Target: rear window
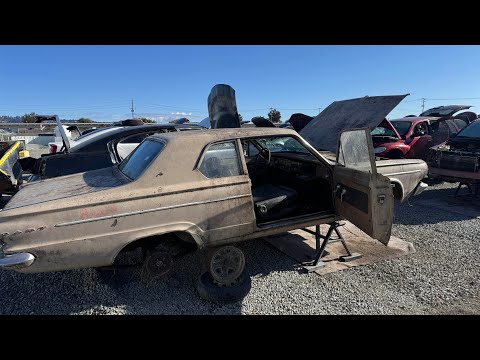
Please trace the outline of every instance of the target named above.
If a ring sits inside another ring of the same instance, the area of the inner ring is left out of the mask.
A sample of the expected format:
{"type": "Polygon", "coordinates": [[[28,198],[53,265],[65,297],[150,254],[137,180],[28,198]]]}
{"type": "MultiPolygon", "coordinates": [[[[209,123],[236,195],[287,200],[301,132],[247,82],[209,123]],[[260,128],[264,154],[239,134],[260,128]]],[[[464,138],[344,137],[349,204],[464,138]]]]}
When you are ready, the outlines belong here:
{"type": "Polygon", "coordinates": [[[480,138],[480,121],[475,121],[465,128],[460,132],[459,132],[457,137],[459,137],[480,138]]]}
{"type": "Polygon", "coordinates": [[[119,169],[128,177],[133,180],[136,180],[145,170],[160,153],[166,145],[162,142],[151,140],[146,140],[139,146],[120,164],[119,169]]]}

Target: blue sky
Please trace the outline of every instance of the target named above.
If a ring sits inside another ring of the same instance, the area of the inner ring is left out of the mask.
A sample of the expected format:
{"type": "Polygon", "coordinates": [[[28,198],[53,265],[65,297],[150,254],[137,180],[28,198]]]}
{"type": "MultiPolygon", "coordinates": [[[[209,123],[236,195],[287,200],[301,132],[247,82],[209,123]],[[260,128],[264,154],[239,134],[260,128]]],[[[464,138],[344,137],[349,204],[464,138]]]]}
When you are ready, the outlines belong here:
{"type": "Polygon", "coordinates": [[[480,113],[480,46],[369,46],[355,45],[328,46],[324,45],[300,46],[235,45],[231,46],[166,46],[162,45],[140,46],[50,46],[37,45],[33,46],[0,46],[0,115],[21,115],[32,112],[43,114],[57,113],[60,117],[69,119],[87,117],[97,121],[115,121],[131,117],[130,106],[133,97],[136,116],[148,117],[161,122],[184,116],[196,122],[208,116],[207,98],[211,88],[218,83],[227,83],[235,89],[239,113],[247,120],[254,116],[266,116],[270,108],[278,108],[284,121],[297,112],[314,115],[333,101],[365,96],[411,93],[388,117],[392,118],[421,113],[421,98],[426,98],[425,109],[438,105],[459,104],[474,105],[473,111],[480,113]]]}

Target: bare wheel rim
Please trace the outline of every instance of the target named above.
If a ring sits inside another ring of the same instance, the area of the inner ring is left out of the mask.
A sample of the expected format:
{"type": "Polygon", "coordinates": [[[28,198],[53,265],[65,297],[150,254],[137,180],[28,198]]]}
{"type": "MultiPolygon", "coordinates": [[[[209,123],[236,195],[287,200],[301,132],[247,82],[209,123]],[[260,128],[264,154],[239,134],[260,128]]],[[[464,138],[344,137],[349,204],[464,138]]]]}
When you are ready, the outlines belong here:
{"type": "Polygon", "coordinates": [[[213,250],[209,263],[209,270],[214,280],[219,284],[228,286],[233,284],[243,272],[245,265],[245,258],[243,252],[235,246],[226,246],[213,250]]]}
{"type": "Polygon", "coordinates": [[[170,271],[172,266],[173,260],[170,254],[165,252],[156,252],[151,254],[146,261],[146,269],[150,275],[157,276],[162,275],[170,271]]]}

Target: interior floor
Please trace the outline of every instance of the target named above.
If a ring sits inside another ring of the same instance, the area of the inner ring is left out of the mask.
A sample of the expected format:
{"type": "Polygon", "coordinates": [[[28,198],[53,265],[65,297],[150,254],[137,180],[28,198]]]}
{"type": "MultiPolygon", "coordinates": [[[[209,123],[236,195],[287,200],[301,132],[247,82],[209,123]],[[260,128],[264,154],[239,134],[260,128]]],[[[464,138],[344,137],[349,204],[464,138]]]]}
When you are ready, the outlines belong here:
{"type": "Polygon", "coordinates": [[[266,161],[259,156],[246,158],[249,175],[252,183],[252,192],[257,222],[259,224],[275,221],[298,216],[302,216],[322,212],[333,212],[333,204],[331,182],[325,177],[328,173],[324,165],[312,159],[308,154],[283,154],[272,154],[270,161],[266,161]]]}

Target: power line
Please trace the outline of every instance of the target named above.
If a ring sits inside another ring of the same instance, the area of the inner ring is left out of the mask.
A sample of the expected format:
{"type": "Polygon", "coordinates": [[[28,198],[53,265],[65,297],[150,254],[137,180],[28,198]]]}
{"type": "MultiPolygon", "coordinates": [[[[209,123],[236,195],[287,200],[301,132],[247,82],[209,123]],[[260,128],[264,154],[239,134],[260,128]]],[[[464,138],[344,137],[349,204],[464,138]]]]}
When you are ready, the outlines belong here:
{"type": "Polygon", "coordinates": [[[179,108],[187,110],[200,111],[202,111],[201,110],[197,108],[193,108],[182,106],[165,105],[163,104],[150,104],[153,106],[164,107],[169,108],[173,108],[177,109],[179,108]]]}
{"type": "Polygon", "coordinates": [[[450,98],[438,99],[426,98],[426,100],[436,100],[434,101],[441,100],[449,100],[447,101],[454,100],[480,100],[480,97],[473,97],[471,98],[450,98]]]}

